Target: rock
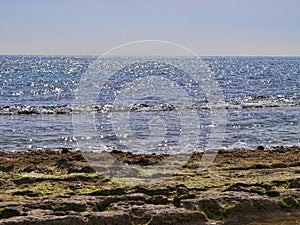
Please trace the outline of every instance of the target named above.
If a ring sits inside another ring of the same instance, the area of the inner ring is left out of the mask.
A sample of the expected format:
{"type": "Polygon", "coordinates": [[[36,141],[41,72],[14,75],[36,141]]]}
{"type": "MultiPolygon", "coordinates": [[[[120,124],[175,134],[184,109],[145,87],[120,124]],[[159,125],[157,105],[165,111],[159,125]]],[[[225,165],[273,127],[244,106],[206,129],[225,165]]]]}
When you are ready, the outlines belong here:
{"type": "Polygon", "coordinates": [[[135,191],[139,193],[143,193],[149,196],[156,195],[163,195],[167,196],[170,195],[170,192],[176,189],[172,188],[173,187],[164,187],[158,188],[152,189],[154,188],[149,188],[141,186],[137,186],[136,188],[135,186],[135,191]]]}
{"type": "Polygon", "coordinates": [[[259,164],[254,164],[252,167],[252,168],[257,169],[267,169],[271,167],[269,165],[259,164]]]}
{"type": "Polygon", "coordinates": [[[176,188],[177,195],[183,195],[188,193],[189,191],[189,189],[184,185],[177,185],[176,188]]]}
{"type": "Polygon", "coordinates": [[[288,208],[297,208],[299,207],[299,203],[294,197],[290,196],[285,196],[287,197],[283,197],[281,201],[283,207],[288,208]]]}
{"type": "Polygon", "coordinates": [[[298,179],[294,179],[290,180],[290,183],[288,187],[291,188],[300,188],[300,178],[298,179]]]}
{"type": "Polygon", "coordinates": [[[0,165],[0,171],[5,172],[9,172],[13,170],[14,169],[14,165],[3,165],[5,166],[0,165]]]}
{"type": "Polygon", "coordinates": [[[107,212],[104,212],[88,213],[84,216],[87,218],[88,222],[84,224],[91,224],[89,225],[98,224],[117,225],[121,225],[119,224],[126,225],[132,225],[132,222],[130,218],[129,214],[121,211],[111,211],[107,212]]]}
{"type": "Polygon", "coordinates": [[[15,195],[21,195],[31,197],[36,197],[39,195],[31,190],[25,190],[23,191],[17,191],[12,193],[13,197],[15,195]]]}
{"type": "Polygon", "coordinates": [[[48,173],[52,172],[49,168],[43,167],[36,165],[38,166],[36,166],[31,165],[27,167],[22,170],[22,172],[26,172],[29,173],[35,171],[41,172],[44,173],[48,173]]]}
{"type": "Polygon", "coordinates": [[[140,193],[133,193],[135,194],[131,194],[124,196],[125,199],[129,201],[139,201],[146,202],[146,197],[148,197],[144,194],[140,193]]]}
{"type": "Polygon", "coordinates": [[[257,147],[256,150],[263,151],[265,150],[265,147],[260,145],[260,146],[257,147]]]}
{"type": "Polygon", "coordinates": [[[147,200],[148,205],[149,204],[161,205],[165,205],[169,203],[169,201],[167,197],[163,195],[155,195],[151,197],[147,200]]]}
{"type": "Polygon", "coordinates": [[[266,191],[266,194],[270,197],[276,197],[280,196],[280,192],[273,190],[268,190],[270,191],[266,191]]]}
{"type": "Polygon", "coordinates": [[[152,225],[170,225],[168,224],[177,225],[203,225],[207,224],[208,220],[205,215],[205,214],[199,211],[189,211],[181,209],[174,209],[170,208],[170,209],[161,210],[157,210],[151,221],[147,224],[152,225]]]}
{"type": "Polygon", "coordinates": [[[152,216],[148,214],[144,215],[138,216],[131,215],[131,218],[132,224],[149,224],[149,222],[152,218],[152,216]]]}
{"type": "Polygon", "coordinates": [[[79,201],[67,201],[69,202],[64,202],[60,204],[62,205],[65,210],[66,211],[70,211],[81,212],[85,211],[87,207],[86,203],[83,203],[79,201]]]}
{"type": "Polygon", "coordinates": [[[88,166],[85,166],[81,168],[78,172],[87,173],[94,173],[95,171],[92,167],[88,166]]]}
{"type": "Polygon", "coordinates": [[[181,207],[181,200],[186,199],[192,199],[196,197],[196,195],[195,194],[187,193],[188,194],[179,195],[178,197],[178,195],[174,197],[173,201],[173,205],[177,207],[181,207]]]}
{"type": "MultiPolygon", "coordinates": [[[[238,149],[230,151],[220,151],[208,169],[200,170],[185,168],[175,173],[158,170],[157,182],[146,184],[134,183],[139,171],[129,172],[134,185],[125,186],[100,175],[86,173],[93,172],[89,164],[85,162],[81,153],[72,151],[61,155],[59,151],[36,151],[12,153],[0,152],[0,187],[2,195],[0,201],[0,225],[24,224],[37,225],[41,224],[50,225],[60,224],[71,225],[107,224],[111,225],[124,224],[146,224],[150,225],[171,224],[197,225],[228,224],[246,224],[254,220],[261,220],[276,215],[299,211],[300,187],[299,169],[300,165],[300,147],[286,148],[280,148],[264,151],[257,150],[238,149]],[[166,179],[161,179],[165,174],[170,176],[166,179]]],[[[132,163],[143,163],[142,158],[152,164],[163,160],[165,156],[159,155],[134,154],[126,152],[114,152],[113,155],[117,162],[128,160],[132,163]]],[[[201,160],[201,155],[194,154],[193,161],[201,160]]],[[[101,166],[106,175],[106,166],[101,166]]]]}
{"type": "Polygon", "coordinates": [[[91,192],[89,195],[96,196],[102,196],[117,195],[122,195],[126,193],[125,189],[123,188],[113,188],[111,189],[102,189],[91,192]]]}
{"type": "Polygon", "coordinates": [[[226,211],[220,204],[217,200],[213,199],[200,199],[198,202],[198,209],[199,209],[204,212],[206,216],[210,219],[215,219],[213,220],[220,219],[224,219],[225,216],[226,218],[226,211]]]}
{"type": "Polygon", "coordinates": [[[119,199],[117,198],[106,198],[96,203],[94,209],[95,211],[99,211],[101,212],[106,210],[111,204],[119,201],[119,199]]]}
{"type": "Polygon", "coordinates": [[[71,165],[69,165],[68,170],[67,168],[68,173],[94,173],[95,171],[92,167],[88,166],[83,166],[79,164],[75,164],[75,163],[71,165]]]}
{"type": "Polygon", "coordinates": [[[15,208],[5,207],[7,208],[5,208],[1,211],[0,212],[0,218],[8,218],[18,216],[22,215],[21,214],[19,210],[15,208]]]}
{"type": "Polygon", "coordinates": [[[61,159],[59,159],[55,165],[56,166],[61,169],[69,169],[72,165],[67,159],[63,158],[61,159]]]}
{"type": "Polygon", "coordinates": [[[273,216],[278,215],[282,207],[280,205],[278,201],[274,201],[268,198],[254,197],[249,196],[247,199],[242,198],[237,202],[235,206],[227,210],[226,215],[226,224],[246,224],[250,222],[251,221],[259,219],[273,216]]]}
{"type": "Polygon", "coordinates": [[[61,148],[61,152],[59,153],[64,154],[66,154],[72,152],[70,150],[72,149],[69,148],[61,148]]]}
{"type": "Polygon", "coordinates": [[[4,220],[0,221],[0,225],[22,225],[26,224],[35,225],[62,225],[60,224],[67,225],[74,225],[74,224],[78,225],[82,225],[89,224],[84,221],[78,216],[72,215],[59,216],[51,215],[44,215],[40,217],[32,216],[27,216],[15,218],[11,218],[4,220]]]}

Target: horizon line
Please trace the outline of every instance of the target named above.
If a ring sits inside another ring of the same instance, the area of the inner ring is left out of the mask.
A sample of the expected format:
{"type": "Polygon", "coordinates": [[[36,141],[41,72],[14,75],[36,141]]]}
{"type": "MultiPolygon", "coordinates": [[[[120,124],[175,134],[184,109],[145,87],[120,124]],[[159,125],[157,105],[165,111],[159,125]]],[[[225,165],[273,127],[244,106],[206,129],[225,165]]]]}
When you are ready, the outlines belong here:
{"type": "Polygon", "coordinates": [[[99,57],[103,56],[118,57],[300,57],[300,53],[299,55],[253,55],[249,54],[241,55],[240,54],[236,55],[198,55],[194,56],[190,55],[145,55],[121,55],[123,54],[117,55],[91,54],[26,54],[4,54],[0,53],[0,56],[43,56],[48,57],[46,56],[52,57],[63,56],[67,56],[86,57],[99,57]]]}

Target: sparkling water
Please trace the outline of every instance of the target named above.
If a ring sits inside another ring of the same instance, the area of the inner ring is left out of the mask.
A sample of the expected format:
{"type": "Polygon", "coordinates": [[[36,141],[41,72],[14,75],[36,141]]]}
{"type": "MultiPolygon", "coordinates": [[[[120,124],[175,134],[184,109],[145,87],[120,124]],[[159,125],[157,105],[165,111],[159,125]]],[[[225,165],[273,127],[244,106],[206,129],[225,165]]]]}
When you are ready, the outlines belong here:
{"type": "MultiPolygon", "coordinates": [[[[128,68],[124,68],[111,76],[104,88],[100,88],[97,100],[95,105],[74,105],[76,93],[83,76],[96,57],[0,56],[0,149],[7,151],[18,151],[66,147],[76,149],[78,139],[83,138],[94,139],[94,143],[101,139],[101,150],[119,149],[136,152],[166,152],[171,153],[174,146],[179,143],[181,136],[180,109],[196,113],[199,123],[197,134],[198,140],[196,150],[201,151],[205,149],[212,130],[215,125],[212,121],[207,94],[199,84],[193,80],[187,81],[189,75],[182,71],[155,64],[159,59],[144,60],[145,64],[135,64],[128,68]],[[174,106],[169,100],[146,94],[133,104],[128,98],[116,103],[117,96],[124,91],[125,84],[129,85],[145,73],[152,76],[163,76],[170,79],[171,84],[176,83],[192,100],[189,104],[183,101],[178,105],[174,106]],[[97,137],[79,137],[74,134],[72,113],[86,113],[90,111],[95,113],[95,128],[97,132],[97,137]],[[128,117],[129,125],[118,121],[123,126],[128,126],[130,133],[117,133],[112,124],[111,116],[122,113],[128,117]],[[134,140],[151,146],[151,148],[134,148],[124,145],[129,140],[134,140]],[[152,145],[149,141],[152,126],[161,131],[160,135],[151,136],[152,145]]],[[[222,91],[224,102],[223,108],[226,112],[226,129],[221,138],[221,146],[226,149],[235,147],[256,148],[259,144],[268,147],[280,145],[288,146],[300,144],[300,57],[206,57],[202,59],[211,71],[214,79],[222,91]]],[[[188,67],[193,57],[180,58],[180,62],[188,67]]],[[[191,130],[189,135],[194,137],[195,130],[191,130]]],[[[121,62],[123,58],[115,58],[121,62]]],[[[95,74],[101,78],[102,74],[95,74]]],[[[143,57],[138,60],[143,61],[143,57]]]]}

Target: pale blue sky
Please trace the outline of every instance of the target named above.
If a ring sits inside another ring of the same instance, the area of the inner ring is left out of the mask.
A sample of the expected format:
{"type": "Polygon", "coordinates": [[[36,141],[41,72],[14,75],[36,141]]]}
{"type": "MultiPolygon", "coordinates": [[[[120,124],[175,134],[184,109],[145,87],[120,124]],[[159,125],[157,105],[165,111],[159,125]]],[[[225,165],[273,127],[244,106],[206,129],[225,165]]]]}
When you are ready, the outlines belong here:
{"type": "MultiPolygon", "coordinates": [[[[0,0],[0,54],[48,54],[63,55],[68,54],[85,55],[94,54],[99,55],[118,45],[128,42],[146,39],[155,39],[175,42],[191,49],[200,55],[300,55],[300,0],[208,0],[204,1],[200,0],[110,0],[0,0]]],[[[149,50],[145,45],[145,51],[149,50]]]]}

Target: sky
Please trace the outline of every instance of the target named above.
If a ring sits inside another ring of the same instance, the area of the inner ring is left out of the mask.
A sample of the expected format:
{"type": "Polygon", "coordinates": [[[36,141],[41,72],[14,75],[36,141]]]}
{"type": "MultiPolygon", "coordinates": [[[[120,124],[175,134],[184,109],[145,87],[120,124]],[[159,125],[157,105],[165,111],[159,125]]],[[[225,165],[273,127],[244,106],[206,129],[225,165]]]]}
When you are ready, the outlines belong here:
{"type": "Polygon", "coordinates": [[[150,42],[127,45],[112,54],[149,54],[172,55],[180,54],[184,49],[166,42],[176,43],[185,47],[202,56],[229,55],[300,56],[300,0],[294,0],[144,0],[9,0],[0,0],[0,54],[35,55],[100,55],[120,45],[130,42],[146,40],[162,40],[156,45],[150,42]]]}

